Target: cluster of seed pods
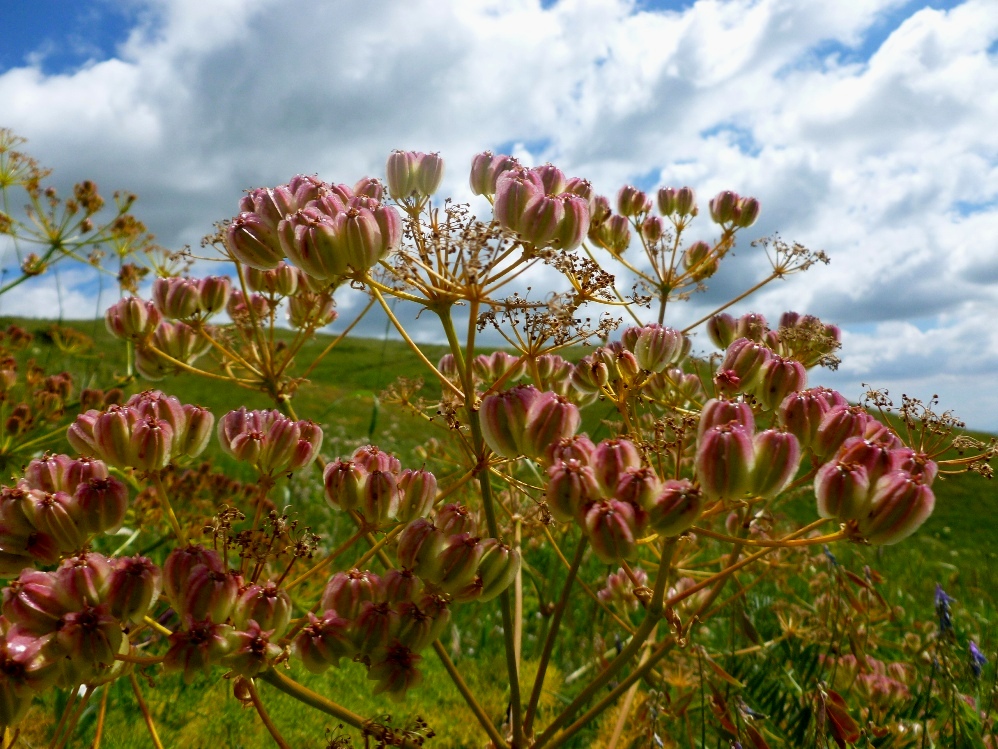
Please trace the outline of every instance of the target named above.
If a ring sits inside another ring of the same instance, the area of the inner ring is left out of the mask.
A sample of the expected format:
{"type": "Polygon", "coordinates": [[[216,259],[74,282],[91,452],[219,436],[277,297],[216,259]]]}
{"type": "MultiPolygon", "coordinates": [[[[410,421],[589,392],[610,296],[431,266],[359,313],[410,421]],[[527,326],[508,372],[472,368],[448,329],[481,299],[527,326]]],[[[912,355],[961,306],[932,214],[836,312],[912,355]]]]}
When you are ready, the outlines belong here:
{"type": "Polygon", "coordinates": [[[22,478],[13,485],[0,488],[0,574],[13,574],[36,563],[51,564],[83,547],[91,536],[115,529],[123,522],[128,505],[128,490],[124,483],[109,474],[106,464],[101,460],[90,458],[75,459],[65,455],[47,455],[29,463],[22,478]]]}
{"type": "Polygon", "coordinates": [[[225,452],[238,460],[252,464],[261,475],[274,476],[299,470],[312,464],[318,456],[323,440],[322,429],[310,420],[296,420],[286,417],[276,410],[247,410],[244,406],[229,412],[219,421],[217,431],[220,445],[225,452]]]}
{"type": "Polygon", "coordinates": [[[332,575],[325,588],[316,613],[308,613],[308,622],[294,639],[292,646],[295,654],[310,672],[319,673],[338,665],[342,658],[363,662],[368,668],[368,678],[376,682],[374,694],[384,692],[398,698],[422,679],[416,665],[422,659],[418,654],[444,632],[450,620],[449,605],[446,598],[431,592],[411,570],[391,570],[380,576],[368,570],[354,569],[332,575]]]}
{"type": "Polygon", "coordinates": [[[693,524],[703,508],[703,494],[687,479],[661,479],[651,467],[645,465],[637,447],[627,439],[606,439],[595,445],[584,435],[552,442],[545,456],[547,478],[544,497],[551,515],[558,521],[578,523],[587,535],[597,556],[606,563],[635,559],[639,539],[649,531],[664,536],[675,536],[685,531],[693,524]]]}
{"type": "Polygon", "coordinates": [[[141,556],[110,559],[96,553],[89,552],[66,558],[54,571],[48,572],[27,568],[3,590],[0,647],[0,724],[11,727],[21,719],[35,696],[51,687],[74,688],[83,683],[93,685],[105,683],[121,676],[130,665],[115,657],[128,653],[131,646],[124,630],[142,621],[158,598],[160,586],[160,572],[151,561],[141,556]]]}

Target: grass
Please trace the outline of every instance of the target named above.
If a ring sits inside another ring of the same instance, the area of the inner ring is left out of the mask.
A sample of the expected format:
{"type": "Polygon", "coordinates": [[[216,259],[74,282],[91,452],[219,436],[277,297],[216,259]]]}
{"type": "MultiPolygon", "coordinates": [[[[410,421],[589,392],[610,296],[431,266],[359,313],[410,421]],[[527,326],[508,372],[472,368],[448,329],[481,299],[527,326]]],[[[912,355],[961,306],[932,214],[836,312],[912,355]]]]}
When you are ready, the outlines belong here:
{"type": "MultiPolygon", "coordinates": [[[[896,546],[875,548],[837,544],[833,551],[851,570],[870,565],[887,579],[884,590],[891,603],[906,608],[911,619],[932,620],[934,587],[938,581],[958,600],[958,613],[982,632],[992,631],[998,586],[998,536],[988,521],[998,500],[998,484],[961,474],[936,481],[936,512],[914,537],[896,546]]],[[[425,459],[419,449],[428,435],[425,421],[379,400],[379,394],[398,377],[422,377],[420,360],[401,342],[347,339],[318,366],[293,400],[298,416],[320,422],[326,435],[323,454],[332,457],[349,454],[358,445],[372,443],[400,456],[404,466],[416,467],[425,459]]],[[[273,745],[254,711],[231,698],[232,684],[214,673],[187,686],[177,676],[164,676],[151,669],[140,680],[165,745],[192,747],[268,747],[273,745]]],[[[496,606],[459,606],[446,645],[487,713],[500,723],[508,697],[496,606]]],[[[430,746],[473,746],[482,743],[477,725],[432,651],[423,652],[424,684],[391,712],[391,725],[403,726],[422,716],[437,735],[430,746]]],[[[25,353],[48,370],[67,369],[83,384],[109,382],[125,370],[124,347],[107,335],[101,323],[66,323],[94,340],[89,350],[70,353],[61,350],[46,333],[50,322],[0,319],[0,327],[14,322],[36,333],[33,344],[25,353]]],[[[578,606],[567,614],[555,668],[549,672],[543,707],[553,709],[575,689],[561,689],[562,676],[590,661],[598,635],[607,630],[605,614],[587,599],[579,598],[578,606]]],[[[339,731],[335,721],[260,683],[260,692],[276,724],[293,747],[325,747],[339,731]]],[[[362,715],[387,723],[384,700],[371,697],[362,665],[348,663],[319,677],[293,670],[304,684],[362,715]]],[[[153,385],[190,402],[207,406],[218,416],[243,404],[252,409],[273,407],[264,396],[183,374],[153,385]]],[[[149,739],[136,723],[139,713],[128,681],[117,681],[110,689],[104,747],[146,747],[149,739]]],[[[301,517],[325,534],[324,547],[330,548],[353,531],[348,522],[325,506],[315,478],[280,485],[277,495],[305,499],[301,517]]],[[[531,573],[525,581],[528,613],[557,597],[565,571],[550,547],[530,550],[531,573]]],[[[52,699],[36,704],[26,737],[36,746],[44,743],[59,701],[52,699]]],[[[528,620],[524,642],[524,671],[535,668],[547,621],[540,616],[528,620]]],[[[250,481],[246,468],[227,457],[213,443],[207,457],[220,470],[250,481]]],[[[803,521],[814,519],[814,497],[806,490],[783,511],[803,521]]],[[[588,746],[606,733],[616,716],[612,711],[570,745],[588,746]]],[[[73,745],[85,746],[93,738],[97,701],[86,710],[73,745]]],[[[606,573],[606,566],[589,559],[580,577],[594,582],[606,573]]],[[[307,363],[330,339],[318,335],[297,357],[307,363]]],[[[600,423],[596,405],[586,420],[590,433],[600,423]]],[[[432,362],[444,353],[443,348],[424,348],[432,362]]],[[[575,541],[565,537],[562,550],[569,554],[575,541]]]]}

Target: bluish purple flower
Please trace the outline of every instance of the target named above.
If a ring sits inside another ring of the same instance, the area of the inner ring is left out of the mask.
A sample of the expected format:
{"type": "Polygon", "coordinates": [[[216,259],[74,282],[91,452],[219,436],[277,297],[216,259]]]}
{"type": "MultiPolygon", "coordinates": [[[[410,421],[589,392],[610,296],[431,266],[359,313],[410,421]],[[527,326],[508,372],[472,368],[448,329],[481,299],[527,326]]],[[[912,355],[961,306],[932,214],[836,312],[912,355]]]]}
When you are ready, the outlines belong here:
{"type": "Polygon", "coordinates": [[[936,611],[939,621],[939,630],[941,634],[952,631],[952,620],[950,604],[955,601],[942,588],[937,582],[935,594],[935,605],[936,611]]]}
{"type": "Polygon", "coordinates": [[[975,679],[981,676],[983,666],[987,663],[987,660],[974,641],[970,641],[969,645],[970,661],[970,665],[975,679]]]}

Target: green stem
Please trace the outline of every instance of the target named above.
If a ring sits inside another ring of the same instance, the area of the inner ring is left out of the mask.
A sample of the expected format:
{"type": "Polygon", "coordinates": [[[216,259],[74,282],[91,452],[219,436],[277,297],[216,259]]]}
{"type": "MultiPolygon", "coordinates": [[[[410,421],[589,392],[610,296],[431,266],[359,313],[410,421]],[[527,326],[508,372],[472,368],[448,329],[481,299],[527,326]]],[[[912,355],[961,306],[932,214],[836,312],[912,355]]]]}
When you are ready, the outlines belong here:
{"type": "Polygon", "coordinates": [[[152,473],[155,488],[161,507],[166,515],[178,540],[179,545],[182,547],[187,545],[187,539],[185,534],[173,509],[162,481],[161,472],[157,471],[152,473]]]}
{"type": "Polygon", "coordinates": [[[497,749],[504,749],[508,746],[497,730],[495,726],[476,699],[465,682],[440,641],[436,640],[433,644],[434,649],[448,673],[477,719],[497,749]]]}
{"type": "Polygon", "coordinates": [[[664,609],[663,602],[672,556],[672,552],[676,539],[668,539],[662,550],[655,586],[645,617],[629,643],[621,652],[555,719],[538,738],[533,745],[533,749],[538,749],[548,743],[562,726],[570,720],[577,710],[585,704],[607,684],[641,649],[660,619],[664,609]]]}
{"type": "Polygon", "coordinates": [[[373,723],[314,692],[276,670],[272,669],[257,677],[279,690],[303,703],[328,714],[348,725],[360,730],[365,736],[369,736],[379,741],[388,740],[388,745],[401,747],[405,749],[417,749],[418,745],[407,736],[396,736],[394,732],[384,726],[373,723]]]}
{"type": "Polygon", "coordinates": [[[532,690],[526,709],[524,721],[524,732],[529,737],[543,687],[544,676],[553,651],[558,630],[564,613],[568,605],[569,596],[588,543],[588,537],[582,533],[559,600],[552,617],[544,644],[532,690]]]}
{"type": "Polygon", "coordinates": [[[280,749],[291,749],[290,745],[284,740],[276,726],[271,719],[255,687],[250,679],[246,679],[245,682],[253,704],[265,726],[280,749]]]}
{"type": "MultiPolygon", "coordinates": [[[[435,311],[440,319],[452,351],[458,371],[464,384],[466,410],[472,438],[473,457],[482,469],[478,474],[483,507],[490,536],[502,542],[499,530],[489,472],[485,468],[486,447],[475,407],[475,397],[470,366],[466,361],[456,333],[449,307],[444,307],[435,311]]],[[[505,589],[499,596],[503,627],[503,636],[510,689],[511,714],[513,733],[512,746],[518,749],[524,748],[524,737],[520,688],[516,656],[515,629],[509,591],[505,589]]]]}

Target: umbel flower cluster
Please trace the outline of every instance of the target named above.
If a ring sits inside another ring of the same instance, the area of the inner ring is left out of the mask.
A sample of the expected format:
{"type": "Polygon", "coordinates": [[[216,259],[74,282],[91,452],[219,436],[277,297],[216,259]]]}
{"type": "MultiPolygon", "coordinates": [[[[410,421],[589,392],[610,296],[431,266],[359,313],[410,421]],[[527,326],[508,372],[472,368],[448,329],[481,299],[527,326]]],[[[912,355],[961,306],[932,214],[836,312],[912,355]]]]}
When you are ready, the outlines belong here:
{"type": "MultiPolygon", "coordinates": [[[[758,200],[725,190],[706,203],[716,240],[687,238],[704,221],[692,187],[662,187],[654,196],[625,185],[613,201],[550,164],[528,168],[507,155],[479,154],[472,161],[469,186],[489,215],[480,220],[468,206],[435,199],[445,168],[439,154],[395,151],[387,161],[385,182],[367,176],[348,186],[301,174],[280,186],[250,190],[235,215],[208,239],[235,272],[196,278],[160,265],[149,299],[127,294],[105,312],[106,329],[127,347],[130,365],[122,385],[136,394],[80,412],[65,433],[73,454],[39,454],[0,494],[0,570],[8,576],[0,622],[0,726],[16,727],[35,696],[53,688],[75,689],[85,700],[122,677],[140,694],[135,672],[228,675],[281,747],[288,745],[264,707],[257,685],[280,690],[387,745],[416,746],[427,736],[361,716],[300,683],[333,667],[358,668],[376,694],[417,701],[424,660],[432,649],[492,747],[562,746],[623,697],[624,722],[640,684],[674,684],[676,701],[692,701],[680,675],[709,670],[740,684],[710,659],[710,619],[754,585],[739,576],[790,567],[794,555],[840,543],[892,545],[914,534],[934,509],[933,480],[944,470],[985,469],[991,447],[948,459],[953,421],[907,403],[899,418],[888,422],[882,395],[857,406],[835,390],[808,385],[809,370],[837,364],[840,330],[812,316],[789,311],[773,326],[760,314],[731,315],[726,305],[683,329],[667,325],[667,311],[702,290],[761,211],[758,200]],[[343,335],[305,362],[306,345],[337,317],[336,299],[345,293],[367,296],[361,315],[377,304],[424,367],[430,385],[400,380],[383,398],[426,432],[415,463],[368,444],[339,457],[324,450],[323,427],[296,412],[297,395],[343,335]],[[480,703],[440,641],[454,627],[495,614],[508,687],[502,705],[480,703]],[[619,644],[554,708],[541,700],[557,661],[565,616],[590,604],[619,644]],[[170,488],[170,475],[205,454],[254,476],[254,498],[242,506],[218,503],[207,522],[170,488]],[[214,413],[139,383],[189,373],[267,396],[273,408],[214,413]],[[293,474],[351,535],[301,525],[295,508],[279,511],[273,499],[293,474]],[[450,351],[433,362],[412,339],[389,300],[412,302],[437,319],[450,351]],[[139,523],[135,494],[151,497],[148,556],[120,556],[107,533],[139,523]],[[537,270],[558,277],[562,286],[539,299],[522,282],[537,270]],[[812,519],[801,527],[786,521],[781,508],[810,494],[812,519]],[[485,330],[502,337],[505,351],[481,350],[485,330]],[[524,667],[524,633],[538,642],[529,670],[524,667]],[[694,352],[697,327],[715,347],[715,352],[694,352]]],[[[768,255],[773,272],[751,288],[828,261],[823,254],[774,238],[753,245],[768,255]]],[[[750,721],[726,728],[725,741],[766,745],[750,721]]],[[[838,706],[843,697],[816,685],[821,704],[838,706]]],[[[834,721],[831,737],[842,747],[844,721],[834,721]]],[[[716,715],[728,709],[715,689],[716,715]]]]}

